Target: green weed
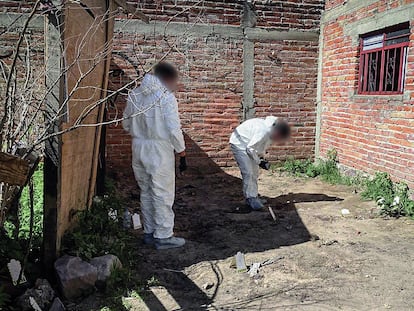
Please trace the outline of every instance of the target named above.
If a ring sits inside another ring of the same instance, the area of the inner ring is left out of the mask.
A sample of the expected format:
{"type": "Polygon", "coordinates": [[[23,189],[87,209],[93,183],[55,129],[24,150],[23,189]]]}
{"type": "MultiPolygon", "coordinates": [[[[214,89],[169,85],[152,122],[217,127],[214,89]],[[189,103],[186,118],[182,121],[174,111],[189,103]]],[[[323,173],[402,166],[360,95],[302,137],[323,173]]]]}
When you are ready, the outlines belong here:
{"type": "Polygon", "coordinates": [[[315,162],[310,159],[304,160],[297,160],[290,158],[282,164],[282,170],[292,174],[296,176],[301,176],[314,178],[319,176],[323,181],[333,184],[345,184],[349,185],[354,183],[356,181],[351,178],[342,174],[339,169],[337,163],[337,154],[335,150],[332,150],[328,152],[327,160],[319,160],[315,162]]]}
{"type": "Polygon", "coordinates": [[[82,257],[88,259],[110,253],[116,255],[120,258],[127,254],[126,247],[126,240],[129,238],[126,231],[122,228],[122,217],[124,208],[119,198],[115,194],[104,196],[101,200],[96,200],[91,208],[80,212],[76,215],[78,222],[76,227],[65,235],[63,241],[63,251],[69,254],[82,257]],[[114,219],[108,215],[115,212],[117,216],[114,219]]]}
{"type": "MultiPolygon", "coordinates": [[[[33,236],[36,241],[36,239],[40,240],[43,235],[43,192],[44,188],[43,169],[43,164],[41,163],[36,170],[33,175],[34,195],[34,219],[33,236]]],[[[30,210],[29,191],[28,187],[25,187],[22,192],[22,195],[20,201],[21,207],[19,216],[20,222],[19,238],[27,239],[29,237],[30,223],[30,210]]]]}
{"type": "Polygon", "coordinates": [[[388,173],[377,173],[372,180],[366,180],[364,190],[361,194],[363,198],[368,199],[375,200],[379,206],[381,214],[394,217],[399,217],[403,216],[414,217],[414,201],[410,199],[410,194],[408,186],[404,183],[393,183],[388,173]]]}
{"type": "MultiPolygon", "coordinates": [[[[43,191],[44,187],[43,172],[43,165],[41,162],[33,175],[34,195],[34,215],[33,238],[34,246],[40,246],[43,234],[43,191]]],[[[20,206],[18,216],[18,221],[19,223],[17,235],[19,239],[26,240],[29,238],[30,224],[30,211],[29,190],[27,185],[23,190],[20,199],[20,206]]],[[[7,220],[4,225],[7,235],[12,239],[15,235],[16,226],[11,220],[7,220]]]]}
{"type": "Polygon", "coordinates": [[[410,199],[410,192],[408,186],[404,183],[393,183],[390,177],[387,173],[377,173],[372,179],[362,178],[361,176],[351,177],[342,174],[337,164],[337,153],[334,149],[328,152],[327,159],[321,160],[314,162],[310,160],[295,160],[291,158],[281,165],[281,169],[296,176],[305,176],[313,178],[319,176],[324,181],[333,184],[356,185],[364,189],[361,194],[363,198],[377,201],[380,208],[380,213],[384,215],[395,217],[406,216],[414,218],[414,201],[410,199]]]}
{"type": "Polygon", "coordinates": [[[154,276],[151,277],[151,278],[147,280],[147,286],[149,287],[158,286],[160,285],[160,281],[154,276]]]}
{"type": "Polygon", "coordinates": [[[380,214],[395,217],[407,216],[414,218],[414,201],[410,199],[410,193],[407,185],[403,183],[393,183],[390,177],[387,173],[378,173],[371,179],[360,177],[362,176],[350,177],[342,174],[338,167],[337,154],[335,150],[328,151],[327,159],[321,159],[315,162],[309,160],[296,160],[292,158],[289,159],[280,166],[282,170],[296,176],[305,176],[313,178],[319,176],[324,181],[332,184],[357,185],[364,189],[361,195],[363,198],[376,201],[380,209],[380,214]]]}
{"type": "Polygon", "coordinates": [[[313,164],[312,160],[308,159],[309,160],[303,160],[295,159],[291,157],[290,157],[283,163],[282,168],[282,170],[287,172],[296,176],[301,176],[305,174],[307,175],[308,170],[313,166],[313,164]]]}
{"type": "Polygon", "coordinates": [[[102,302],[101,311],[106,310],[123,310],[128,309],[126,305],[129,302],[123,298],[130,297],[131,290],[138,298],[139,294],[136,290],[136,287],[140,290],[145,287],[136,270],[140,260],[136,238],[131,232],[123,228],[123,214],[125,207],[125,203],[121,197],[116,194],[116,188],[114,183],[110,181],[106,183],[106,189],[110,192],[102,198],[95,200],[93,206],[88,210],[80,212],[76,215],[78,222],[75,228],[74,228],[64,236],[62,250],[64,253],[81,257],[87,260],[93,257],[99,256],[110,253],[116,255],[120,260],[122,264],[122,268],[114,269],[106,282],[105,291],[105,297],[102,302]],[[117,217],[112,218],[109,214],[113,215],[116,211],[117,217]]]}

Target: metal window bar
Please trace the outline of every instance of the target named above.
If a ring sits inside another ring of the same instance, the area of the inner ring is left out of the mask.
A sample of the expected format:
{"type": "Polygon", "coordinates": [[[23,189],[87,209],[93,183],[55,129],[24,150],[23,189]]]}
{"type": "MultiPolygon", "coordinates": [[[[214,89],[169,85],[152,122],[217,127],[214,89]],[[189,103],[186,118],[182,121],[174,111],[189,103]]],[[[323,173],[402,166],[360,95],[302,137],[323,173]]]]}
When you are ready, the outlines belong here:
{"type": "Polygon", "coordinates": [[[403,47],[401,52],[400,71],[403,73],[399,76],[398,85],[398,90],[402,93],[403,93],[405,84],[406,70],[407,61],[408,53],[408,47],[403,47]]]}
{"type": "Polygon", "coordinates": [[[359,94],[403,94],[407,58],[407,54],[409,43],[409,33],[397,35],[398,36],[388,37],[385,33],[383,36],[382,47],[371,49],[364,51],[364,38],[361,38],[360,45],[359,86],[359,94]],[[389,41],[398,39],[401,38],[407,38],[408,41],[387,45],[386,45],[389,41]],[[391,85],[388,91],[388,85],[391,85]],[[378,74],[378,68],[379,70],[379,77],[378,74]]]}

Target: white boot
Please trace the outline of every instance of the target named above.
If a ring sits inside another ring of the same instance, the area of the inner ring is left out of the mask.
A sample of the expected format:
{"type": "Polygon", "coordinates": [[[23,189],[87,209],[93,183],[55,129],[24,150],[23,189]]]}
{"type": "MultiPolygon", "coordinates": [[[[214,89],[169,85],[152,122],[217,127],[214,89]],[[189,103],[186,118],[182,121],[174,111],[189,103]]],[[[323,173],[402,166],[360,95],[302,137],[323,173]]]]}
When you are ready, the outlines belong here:
{"type": "Polygon", "coordinates": [[[166,249],[177,248],[181,247],[185,245],[185,239],[177,237],[171,236],[173,237],[162,239],[155,238],[155,248],[158,250],[166,249]]]}

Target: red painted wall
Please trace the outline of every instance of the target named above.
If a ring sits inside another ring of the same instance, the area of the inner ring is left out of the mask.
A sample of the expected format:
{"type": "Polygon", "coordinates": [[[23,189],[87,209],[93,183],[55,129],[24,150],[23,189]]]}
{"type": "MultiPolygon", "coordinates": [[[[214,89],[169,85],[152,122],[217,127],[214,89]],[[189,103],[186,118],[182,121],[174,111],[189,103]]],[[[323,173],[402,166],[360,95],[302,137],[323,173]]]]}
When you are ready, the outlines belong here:
{"type": "MultiPolygon", "coordinates": [[[[414,1],[378,1],[368,6],[354,11],[350,11],[325,24],[324,29],[322,97],[321,152],[322,157],[332,148],[337,149],[340,163],[346,166],[370,173],[381,171],[389,172],[396,180],[402,180],[408,182],[410,186],[414,187],[414,65],[414,35],[411,35],[406,78],[405,94],[392,96],[388,95],[370,96],[357,94],[358,68],[359,62],[358,43],[344,32],[344,26],[352,22],[361,23],[368,18],[391,9],[396,8],[414,1]]],[[[327,9],[331,9],[345,1],[332,1],[327,2],[327,9]]],[[[414,30],[414,19],[411,23],[412,31],[414,30]]],[[[382,22],[378,21],[379,30],[382,22]]]]}
{"type": "MultiPolygon", "coordinates": [[[[177,94],[183,127],[186,136],[190,161],[200,167],[206,167],[210,164],[227,167],[235,164],[228,143],[229,137],[234,128],[240,123],[242,116],[243,80],[243,39],[224,39],[219,36],[174,38],[151,35],[146,36],[128,33],[122,33],[115,38],[114,47],[116,53],[126,56],[139,67],[147,68],[163,55],[170,47],[167,42],[177,44],[178,51],[172,52],[166,59],[176,64],[181,72],[181,86],[177,94]]],[[[255,83],[256,116],[275,115],[285,117],[295,126],[293,139],[289,145],[272,149],[270,159],[283,159],[290,155],[300,158],[313,157],[314,147],[318,42],[294,41],[284,41],[268,42],[255,42],[255,76],[251,77],[255,83]]],[[[243,9],[243,1],[204,1],[204,7],[191,7],[198,1],[142,1],[139,5],[144,13],[156,20],[179,22],[192,22],[240,26],[243,9]],[[175,16],[184,9],[186,14],[175,16]]],[[[317,31],[324,0],[293,0],[287,1],[256,1],[257,27],[281,30],[290,30],[317,31]]],[[[120,125],[108,127],[107,136],[107,165],[109,170],[130,167],[131,163],[130,142],[129,134],[124,133],[120,125]]],[[[126,71],[122,79],[126,81],[136,76],[129,63],[124,61],[119,57],[114,57],[114,65],[126,71]]],[[[125,96],[121,96],[109,111],[109,118],[113,118],[121,113],[125,105],[125,96]]],[[[112,82],[115,90],[120,78],[113,78],[112,82]]]]}

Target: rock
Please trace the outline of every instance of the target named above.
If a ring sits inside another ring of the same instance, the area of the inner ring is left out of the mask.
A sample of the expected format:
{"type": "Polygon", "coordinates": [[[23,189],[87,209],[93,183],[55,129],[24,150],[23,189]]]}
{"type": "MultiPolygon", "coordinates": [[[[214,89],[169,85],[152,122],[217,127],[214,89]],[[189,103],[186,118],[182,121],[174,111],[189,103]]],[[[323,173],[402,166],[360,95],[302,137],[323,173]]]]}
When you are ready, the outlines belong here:
{"type": "Polygon", "coordinates": [[[52,305],[50,309],[48,310],[51,311],[64,311],[66,310],[64,305],[61,300],[60,300],[57,296],[54,300],[52,305]]]}
{"type": "Polygon", "coordinates": [[[106,279],[110,276],[113,269],[122,267],[122,265],[120,261],[117,256],[110,254],[102,256],[98,257],[96,257],[91,259],[90,264],[96,267],[98,273],[97,277],[98,281],[106,281],[106,279]]]}
{"type": "Polygon", "coordinates": [[[204,284],[202,285],[204,286],[202,286],[204,290],[208,290],[212,288],[213,288],[214,284],[213,282],[208,282],[204,284]]]}
{"type": "Polygon", "coordinates": [[[337,241],[339,240],[331,240],[323,242],[322,241],[322,245],[329,246],[340,243],[337,241]]]}
{"type": "Polygon", "coordinates": [[[37,279],[35,283],[35,286],[38,292],[41,293],[41,297],[44,301],[51,302],[55,296],[55,293],[49,282],[45,279],[37,279]]]}
{"type": "Polygon", "coordinates": [[[76,298],[93,292],[95,284],[97,280],[98,272],[96,267],[84,261],[78,257],[69,256],[65,255],[57,260],[54,265],[57,274],[60,287],[63,295],[68,299],[76,298]]]}
{"type": "Polygon", "coordinates": [[[310,234],[310,240],[313,241],[319,241],[320,239],[320,237],[318,235],[314,234],[310,234]]]}
{"type": "Polygon", "coordinates": [[[259,269],[261,265],[259,262],[256,262],[252,264],[249,271],[248,272],[250,277],[254,277],[255,276],[259,273],[259,269]]]}
{"type": "Polygon", "coordinates": [[[38,305],[42,310],[48,306],[49,306],[55,296],[55,292],[54,291],[47,280],[43,279],[37,279],[35,283],[35,288],[27,289],[24,294],[17,298],[16,303],[23,311],[27,311],[35,309],[34,305],[38,305]]]}

